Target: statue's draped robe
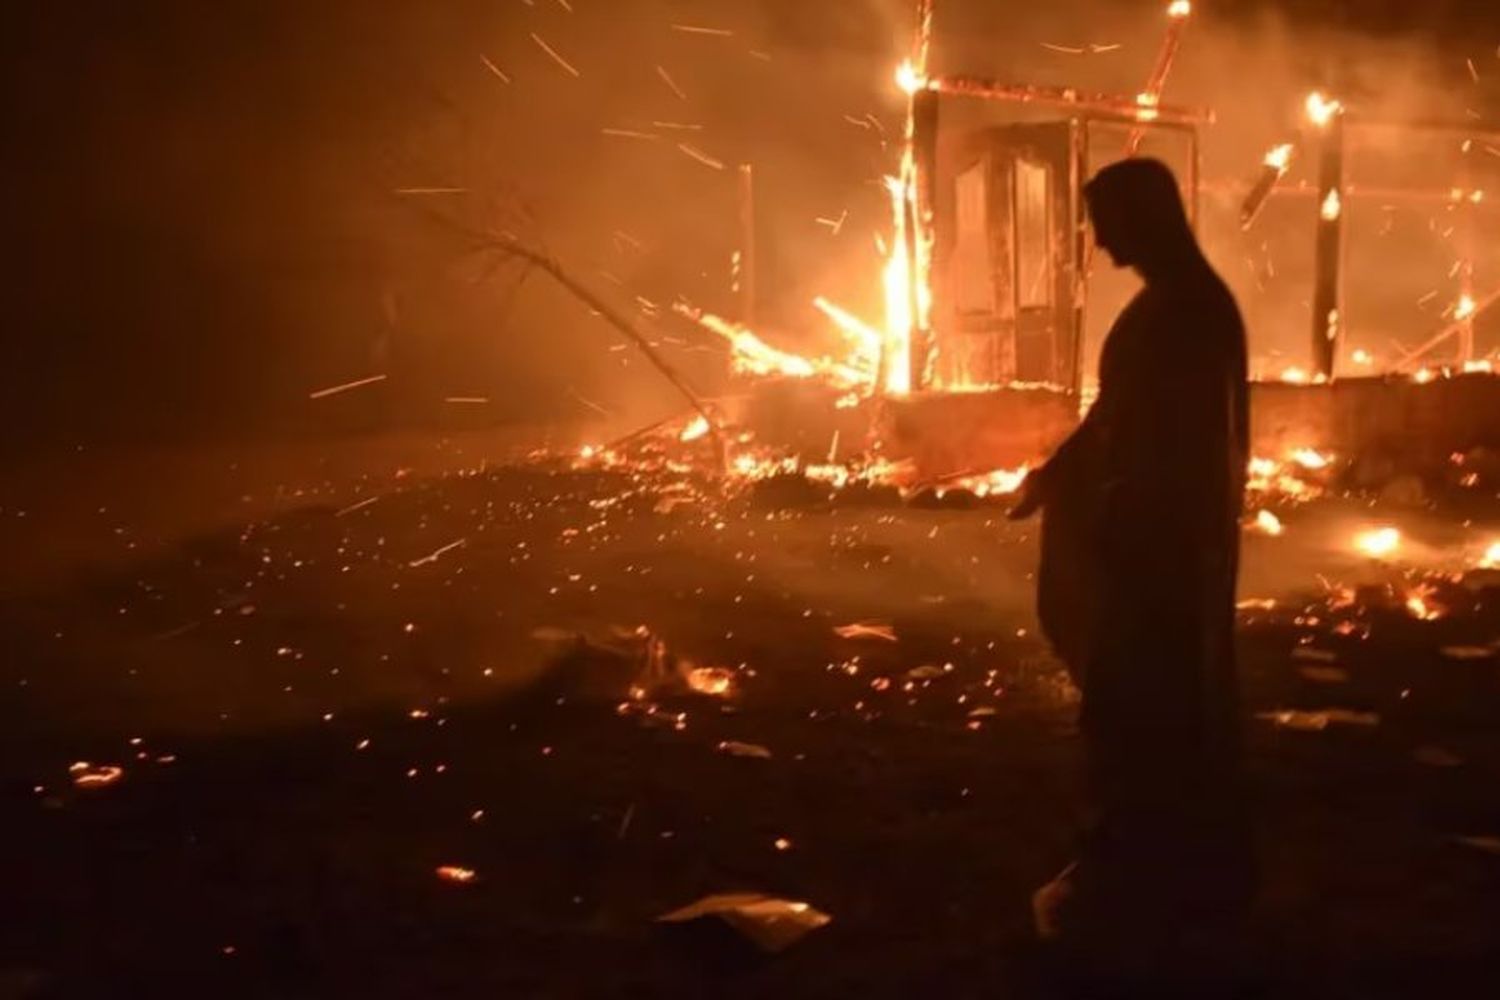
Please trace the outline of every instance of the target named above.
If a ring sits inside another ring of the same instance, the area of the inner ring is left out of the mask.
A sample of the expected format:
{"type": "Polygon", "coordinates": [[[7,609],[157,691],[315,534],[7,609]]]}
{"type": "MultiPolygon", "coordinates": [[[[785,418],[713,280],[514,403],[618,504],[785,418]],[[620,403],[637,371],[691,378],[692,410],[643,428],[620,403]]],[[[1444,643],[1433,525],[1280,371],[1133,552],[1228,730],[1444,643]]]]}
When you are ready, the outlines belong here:
{"type": "Polygon", "coordinates": [[[1165,880],[1225,877],[1236,884],[1225,891],[1246,891],[1249,867],[1239,783],[1238,714],[1232,636],[1248,432],[1244,328],[1233,297],[1193,246],[1168,278],[1151,281],[1121,314],[1102,351],[1099,395],[1081,425],[1041,471],[1043,534],[1038,606],[1043,627],[1084,693],[1081,720],[1100,820],[1080,859],[1079,877],[1115,897],[1166,891],[1165,880]]]}

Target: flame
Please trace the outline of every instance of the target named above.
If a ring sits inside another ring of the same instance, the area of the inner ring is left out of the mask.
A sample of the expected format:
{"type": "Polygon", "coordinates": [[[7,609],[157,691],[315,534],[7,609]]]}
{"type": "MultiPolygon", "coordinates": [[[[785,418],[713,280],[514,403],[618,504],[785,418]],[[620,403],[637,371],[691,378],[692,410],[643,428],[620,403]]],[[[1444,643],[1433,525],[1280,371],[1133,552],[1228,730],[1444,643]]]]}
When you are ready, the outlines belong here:
{"type": "Polygon", "coordinates": [[[1137,120],[1145,122],[1155,121],[1159,116],[1158,108],[1160,101],[1159,96],[1150,92],[1142,92],[1137,94],[1135,100],[1138,107],[1136,114],[1137,120]]]}
{"type": "Polygon", "coordinates": [[[1292,461],[1306,469],[1315,470],[1328,467],[1332,456],[1326,456],[1309,447],[1294,449],[1290,456],[1292,461]]]}
{"type": "Polygon", "coordinates": [[[1433,381],[1436,376],[1430,369],[1424,367],[1413,373],[1412,377],[1413,381],[1419,384],[1425,384],[1433,381]]]}
{"type": "Polygon", "coordinates": [[[1486,373],[1493,373],[1494,369],[1493,363],[1487,359],[1464,361],[1462,368],[1463,373],[1467,374],[1486,373]]]}
{"type": "Polygon", "coordinates": [[[708,434],[710,427],[706,418],[699,414],[679,433],[679,440],[685,443],[699,439],[708,434]]]}
{"type": "Polygon", "coordinates": [[[1469,293],[1465,293],[1460,296],[1454,310],[1454,319],[1460,321],[1464,321],[1474,316],[1477,311],[1477,305],[1473,297],[1469,293]]]}
{"type": "Polygon", "coordinates": [[[871,326],[847,310],[820,295],[814,299],[814,306],[830,319],[845,337],[851,348],[847,360],[850,366],[868,374],[869,381],[873,383],[878,369],[881,349],[886,340],[885,333],[871,326]]]}
{"type": "Polygon", "coordinates": [[[1479,568],[1484,569],[1500,569],[1500,539],[1492,542],[1481,557],[1478,564],[1479,568]]]}
{"type": "Polygon", "coordinates": [[[1305,109],[1308,117],[1318,128],[1326,127],[1336,115],[1340,114],[1344,110],[1342,105],[1339,101],[1327,98],[1320,92],[1314,91],[1306,98],[1305,109]]]}
{"type": "Polygon", "coordinates": [[[454,865],[443,865],[436,868],[436,875],[443,880],[462,884],[474,881],[478,874],[472,869],[454,865]]]}
{"type": "Polygon", "coordinates": [[[1280,377],[1283,382],[1294,384],[1306,384],[1311,380],[1308,374],[1304,369],[1297,367],[1289,367],[1282,372],[1280,377]]]}
{"type": "Polygon", "coordinates": [[[1355,548],[1364,554],[1377,559],[1386,557],[1394,553],[1399,547],[1401,540],[1400,532],[1392,527],[1383,527],[1359,533],[1354,540],[1355,548]]]}
{"type": "Polygon", "coordinates": [[[1024,464],[1014,469],[997,469],[981,475],[962,478],[951,485],[961,488],[967,489],[981,497],[998,496],[1007,496],[1018,492],[1030,472],[1029,466],[1024,464]]]}
{"type": "Polygon", "coordinates": [[[1192,6],[1190,0],[1175,0],[1167,7],[1167,14],[1170,18],[1179,19],[1187,18],[1192,12],[1192,6]]]}
{"type": "Polygon", "coordinates": [[[1336,221],[1341,216],[1342,210],[1341,198],[1337,189],[1330,189],[1320,208],[1320,215],[1323,220],[1329,222],[1336,221]]]}
{"type": "Polygon", "coordinates": [[[852,387],[868,382],[868,376],[847,364],[827,358],[811,358],[778,349],[766,343],[751,330],[710,313],[700,311],[679,303],[673,310],[725,339],[731,347],[733,369],[736,373],[763,376],[777,375],[795,378],[823,377],[838,387],[852,387]]]}
{"type": "Polygon", "coordinates": [[[1256,514],[1255,526],[1268,535],[1278,536],[1284,533],[1284,526],[1278,517],[1270,511],[1262,509],[1256,514]]]}
{"type": "Polygon", "coordinates": [[[1294,145],[1290,142],[1275,147],[1268,151],[1263,161],[1266,166],[1277,170],[1279,174],[1285,174],[1289,168],[1294,151],[1294,145]]]}
{"type": "Polygon", "coordinates": [[[1373,365],[1373,357],[1369,352],[1363,349],[1356,349],[1352,354],[1352,359],[1354,363],[1365,366],[1373,365]]]}

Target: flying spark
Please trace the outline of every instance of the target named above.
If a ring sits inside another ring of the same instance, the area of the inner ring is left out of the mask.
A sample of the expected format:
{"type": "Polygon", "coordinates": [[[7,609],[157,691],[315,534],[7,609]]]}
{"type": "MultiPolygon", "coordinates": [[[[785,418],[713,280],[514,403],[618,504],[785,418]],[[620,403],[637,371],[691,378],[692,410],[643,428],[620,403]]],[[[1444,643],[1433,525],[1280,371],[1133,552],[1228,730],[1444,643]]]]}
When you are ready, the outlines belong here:
{"type": "Polygon", "coordinates": [[[381,382],[387,379],[388,375],[382,374],[319,390],[310,393],[308,398],[314,400],[324,398],[365,386],[381,382]]]}
{"type": "Polygon", "coordinates": [[[581,76],[578,70],[573,66],[537,34],[533,32],[530,36],[538,46],[545,52],[562,68],[576,79],[581,76]]]}

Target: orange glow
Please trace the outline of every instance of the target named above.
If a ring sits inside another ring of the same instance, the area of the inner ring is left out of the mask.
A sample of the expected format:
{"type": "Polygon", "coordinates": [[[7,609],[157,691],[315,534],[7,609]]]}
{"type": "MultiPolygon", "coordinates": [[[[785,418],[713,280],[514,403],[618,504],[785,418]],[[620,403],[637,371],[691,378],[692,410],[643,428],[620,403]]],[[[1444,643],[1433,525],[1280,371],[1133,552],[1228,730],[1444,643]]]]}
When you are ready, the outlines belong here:
{"type": "Polygon", "coordinates": [[[1192,12],[1192,6],[1190,0],[1175,0],[1168,6],[1167,13],[1170,18],[1180,19],[1188,17],[1192,12]]]}
{"type": "Polygon", "coordinates": [[[1500,569],[1500,540],[1496,540],[1489,545],[1485,552],[1481,557],[1478,564],[1479,568],[1486,569],[1500,569]]]}
{"type": "Polygon", "coordinates": [[[679,433],[679,440],[685,443],[697,440],[707,435],[710,429],[708,421],[702,415],[698,415],[679,433]]]}
{"type": "Polygon", "coordinates": [[[1284,370],[1280,377],[1283,382],[1295,384],[1305,384],[1309,382],[1310,378],[1308,374],[1304,369],[1297,367],[1291,367],[1284,370]]]}
{"type": "Polygon", "coordinates": [[[1471,295],[1466,293],[1461,295],[1454,309],[1454,318],[1460,321],[1467,320],[1475,315],[1477,311],[1477,306],[1475,301],[1471,295]]]}
{"type": "Polygon", "coordinates": [[[474,870],[460,866],[444,865],[437,868],[436,873],[439,878],[447,881],[462,884],[473,882],[478,875],[474,870]]]}

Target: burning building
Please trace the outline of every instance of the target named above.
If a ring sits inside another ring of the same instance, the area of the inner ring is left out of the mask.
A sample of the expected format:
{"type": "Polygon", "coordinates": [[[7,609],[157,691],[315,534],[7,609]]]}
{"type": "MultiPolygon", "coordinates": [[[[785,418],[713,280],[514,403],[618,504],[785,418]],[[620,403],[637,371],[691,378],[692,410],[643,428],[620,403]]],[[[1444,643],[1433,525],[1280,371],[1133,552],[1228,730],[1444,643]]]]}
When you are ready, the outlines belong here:
{"type": "MultiPolygon", "coordinates": [[[[1285,206],[1283,230],[1306,246],[1308,355],[1279,366],[1251,340],[1259,371],[1253,401],[1256,453],[1281,456],[1303,448],[1417,466],[1498,441],[1500,390],[1475,343],[1475,320],[1498,296],[1477,292],[1486,204],[1478,159],[1497,136],[1479,121],[1400,120],[1364,114],[1321,92],[1307,96],[1296,135],[1272,148],[1250,181],[1203,179],[1201,144],[1213,135],[1214,111],[1163,100],[1193,8],[1182,0],[1166,7],[1162,43],[1140,93],[1111,94],[930,72],[935,3],[917,3],[915,43],[894,77],[909,101],[897,171],[885,181],[893,210],[884,263],[884,321],[868,321],[821,297],[816,304],[848,342],[846,357],[813,359],[775,350],[745,324],[688,312],[730,342],[737,370],[761,377],[749,394],[749,417],[766,441],[837,457],[874,446],[884,458],[912,461],[919,479],[940,480],[1033,462],[1066,433],[1090,398],[1090,362],[1111,320],[1133,291],[1133,278],[1095,265],[1081,191],[1089,175],[1124,156],[1155,155],[1177,171],[1194,224],[1203,222],[1203,194],[1249,238],[1267,224],[1267,205],[1285,206]],[[1421,344],[1376,363],[1370,349],[1351,345],[1350,274],[1369,270],[1367,258],[1403,212],[1428,222],[1457,286],[1451,305],[1421,344]],[[1299,160],[1312,166],[1312,179],[1289,180],[1299,160]]],[[[754,268],[749,242],[742,265],[754,268]]]]}

